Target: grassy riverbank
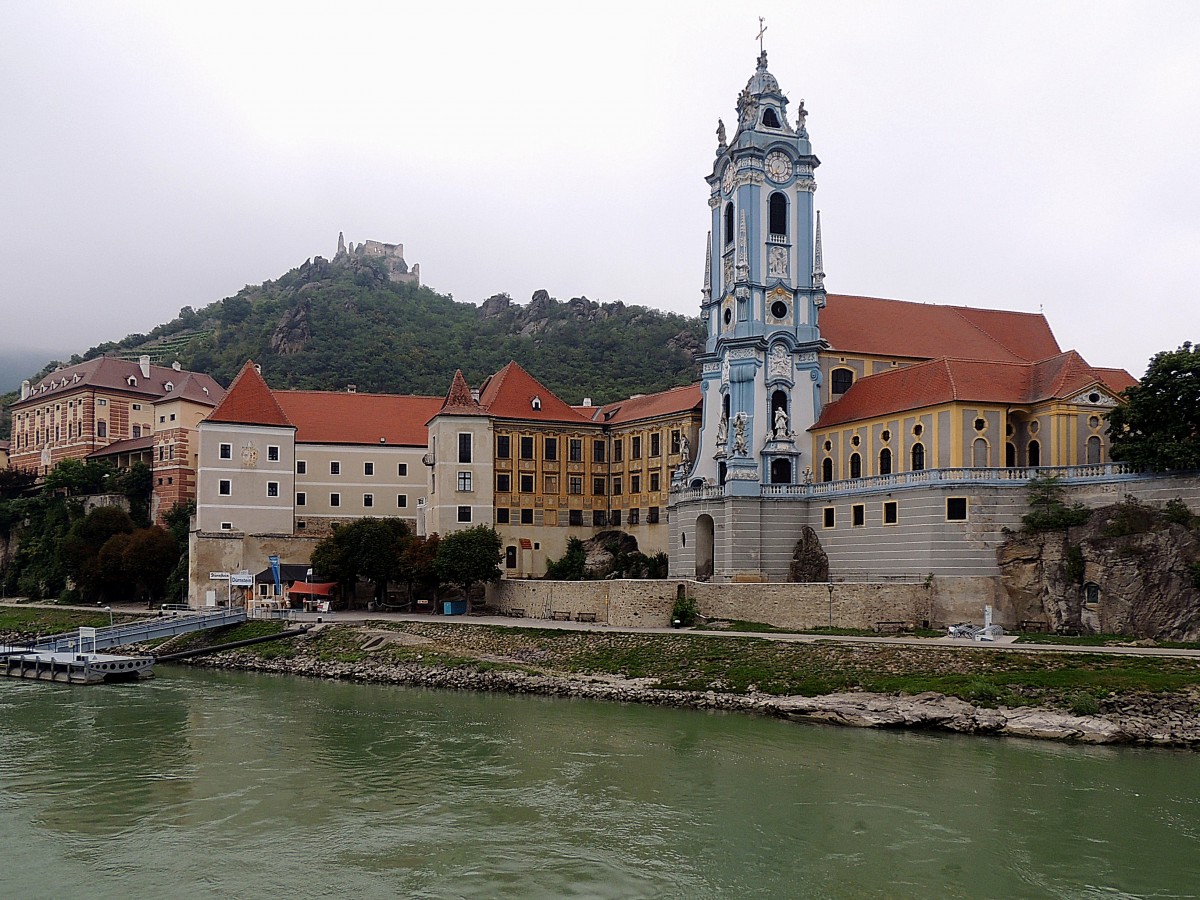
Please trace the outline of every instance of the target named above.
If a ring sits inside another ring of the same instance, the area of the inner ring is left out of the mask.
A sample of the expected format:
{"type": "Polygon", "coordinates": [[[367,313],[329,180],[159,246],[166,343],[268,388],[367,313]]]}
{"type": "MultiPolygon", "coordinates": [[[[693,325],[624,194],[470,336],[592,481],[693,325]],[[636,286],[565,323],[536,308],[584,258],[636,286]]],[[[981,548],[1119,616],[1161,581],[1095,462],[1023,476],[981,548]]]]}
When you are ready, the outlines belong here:
{"type": "MultiPolygon", "coordinates": [[[[288,660],[490,671],[502,670],[569,679],[602,677],[635,680],[662,690],[814,696],[850,691],[911,694],[935,691],[985,707],[1057,707],[1088,715],[1148,695],[1196,696],[1200,686],[1200,664],[1196,660],[1033,652],[835,642],[791,643],[749,638],[720,638],[688,633],[653,634],[520,628],[432,622],[371,622],[366,627],[329,626],[303,639],[258,645],[237,652],[270,661],[288,660]]],[[[276,623],[252,623],[192,639],[188,644],[222,643],[280,628],[276,623]]]]}

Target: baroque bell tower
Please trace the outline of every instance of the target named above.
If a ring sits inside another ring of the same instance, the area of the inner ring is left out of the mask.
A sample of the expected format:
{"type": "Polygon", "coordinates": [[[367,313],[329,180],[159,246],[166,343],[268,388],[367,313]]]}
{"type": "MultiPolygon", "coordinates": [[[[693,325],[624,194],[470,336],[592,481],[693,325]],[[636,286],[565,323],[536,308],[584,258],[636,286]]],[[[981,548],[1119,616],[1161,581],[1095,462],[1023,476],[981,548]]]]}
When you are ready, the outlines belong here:
{"type": "Polygon", "coordinates": [[[729,140],[724,123],[718,120],[716,158],[707,181],[710,187],[711,229],[708,236],[701,313],[708,334],[702,364],[703,420],[695,464],[681,488],[722,485],[726,496],[759,496],[764,486],[802,483],[809,460],[807,430],[819,415],[820,387],[818,352],[823,346],[817,318],[825,305],[819,215],[814,213],[815,169],[819,165],[808,136],[803,99],[790,122],[787,99],[767,67],[767,53],[761,51],[755,72],[737,98],[737,125],[729,140]]]}

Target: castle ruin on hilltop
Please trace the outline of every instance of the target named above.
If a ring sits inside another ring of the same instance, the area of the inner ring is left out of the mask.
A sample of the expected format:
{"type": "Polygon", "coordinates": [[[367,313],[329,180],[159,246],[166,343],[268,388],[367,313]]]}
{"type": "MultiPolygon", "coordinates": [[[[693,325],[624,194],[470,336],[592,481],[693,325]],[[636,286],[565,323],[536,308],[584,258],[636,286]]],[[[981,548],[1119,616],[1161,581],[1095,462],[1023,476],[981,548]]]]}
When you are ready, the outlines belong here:
{"type": "Polygon", "coordinates": [[[403,244],[392,244],[369,240],[363,243],[346,245],[343,233],[339,231],[337,251],[333,259],[333,263],[346,262],[358,258],[374,258],[383,261],[386,267],[389,280],[395,283],[407,283],[420,284],[420,271],[419,264],[414,264],[410,269],[405,260],[403,244]]]}

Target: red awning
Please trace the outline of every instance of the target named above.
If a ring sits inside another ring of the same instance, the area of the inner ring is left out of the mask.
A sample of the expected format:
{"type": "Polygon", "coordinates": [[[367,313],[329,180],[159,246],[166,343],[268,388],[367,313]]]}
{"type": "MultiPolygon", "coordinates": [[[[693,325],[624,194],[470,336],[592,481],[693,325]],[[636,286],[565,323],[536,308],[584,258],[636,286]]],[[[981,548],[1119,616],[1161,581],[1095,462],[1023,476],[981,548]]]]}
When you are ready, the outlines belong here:
{"type": "Polygon", "coordinates": [[[288,595],[298,595],[331,596],[338,583],[313,583],[297,582],[287,589],[288,595]]]}
{"type": "Polygon", "coordinates": [[[523,550],[532,550],[532,542],[530,539],[523,538],[519,539],[520,547],[523,550]]]}

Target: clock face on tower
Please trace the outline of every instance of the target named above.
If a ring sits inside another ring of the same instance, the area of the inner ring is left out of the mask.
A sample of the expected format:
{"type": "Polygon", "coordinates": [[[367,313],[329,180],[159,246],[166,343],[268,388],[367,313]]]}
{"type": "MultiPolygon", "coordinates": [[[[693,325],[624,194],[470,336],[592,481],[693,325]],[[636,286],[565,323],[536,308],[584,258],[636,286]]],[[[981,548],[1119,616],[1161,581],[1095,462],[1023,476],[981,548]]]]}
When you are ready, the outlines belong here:
{"type": "Polygon", "coordinates": [[[735,166],[731,163],[726,166],[722,180],[722,185],[724,193],[728,195],[732,192],[735,185],[735,166]]]}
{"type": "Polygon", "coordinates": [[[793,168],[791,160],[783,152],[773,151],[765,158],[765,168],[767,176],[776,183],[783,183],[791,178],[793,168]]]}

